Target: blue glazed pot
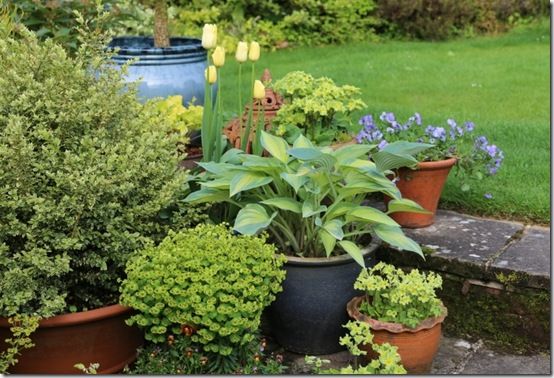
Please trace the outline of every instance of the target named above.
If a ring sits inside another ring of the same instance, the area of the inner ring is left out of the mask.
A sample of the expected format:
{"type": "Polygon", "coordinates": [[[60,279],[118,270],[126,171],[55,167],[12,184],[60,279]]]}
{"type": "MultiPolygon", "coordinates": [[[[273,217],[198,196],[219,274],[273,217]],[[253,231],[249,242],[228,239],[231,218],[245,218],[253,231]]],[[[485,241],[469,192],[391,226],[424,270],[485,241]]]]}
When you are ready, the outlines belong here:
{"type": "Polygon", "coordinates": [[[199,39],[180,37],[170,38],[171,46],[166,48],[155,48],[152,37],[131,37],[127,36],[114,38],[109,45],[109,48],[119,48],[118,53],[112,57],[113,61],[121,66],[131,59],[139,59],[128,68],[127,78],[128,82],[141,80],[138,95],[141,101],[156,97],[167,97],[173,95],[183,95],[183,105],[187,105],[195,96],[197,105],[203,105],[204,95],[204,72],[207,65],[207,55],[199,39]]]}

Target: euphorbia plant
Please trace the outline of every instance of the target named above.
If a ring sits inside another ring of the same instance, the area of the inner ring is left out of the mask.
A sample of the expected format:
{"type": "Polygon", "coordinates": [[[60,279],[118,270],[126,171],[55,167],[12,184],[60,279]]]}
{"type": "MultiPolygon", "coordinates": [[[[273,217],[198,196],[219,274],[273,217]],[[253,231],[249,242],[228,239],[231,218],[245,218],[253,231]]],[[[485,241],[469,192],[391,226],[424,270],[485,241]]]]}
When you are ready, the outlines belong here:
{"type": "Polygon", "coordinates": [[[261,131],[261,144],[270,156],[264,157],[246,154],[237,149],[230,150],[223,155],[220,162],[207,162],[199,164],[206,170],[198,178],[201,189],[190,194],[185,200],[189,202],[226,202],[235,209],[236,217],[231,214],[229,221],[234,221],[234,230],[242,234],[252,235],[267,229],[273,239],[287,254],[308,257],[320,257],[347,252],[360,264],[364,265],[361,251],[356,242],[364,235],[373,233],[386,242],[398,248],[422,254],[419,245],[404,235],[399,225],[387,215],[397,211],[426,212],[413,201],[402,199],[398,189],[385,175],[390,170],[406,164],[407,157],[428,147],[428,145],[402,142],[392,144],[388,149],[372,154],[377,164],[367,159],[368,153],[375,150],[375,145],[354,145],[335,150],[329,147],[315,147],[305,136],[299,136],[291,147],[285,140],[261,131]],[[384,193],[393,198],[387,214],[363,203],[367,195],[376,192],[384,193]]]}

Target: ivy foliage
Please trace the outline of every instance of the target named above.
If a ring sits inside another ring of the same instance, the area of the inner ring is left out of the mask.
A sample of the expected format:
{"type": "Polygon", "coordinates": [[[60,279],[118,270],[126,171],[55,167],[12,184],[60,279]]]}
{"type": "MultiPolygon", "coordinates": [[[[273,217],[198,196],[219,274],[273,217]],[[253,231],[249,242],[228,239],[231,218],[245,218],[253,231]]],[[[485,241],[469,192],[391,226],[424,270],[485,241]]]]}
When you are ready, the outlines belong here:
{"type": "Polygon", "coordinates": [[[303,134],[316,144],[327,145],[337,141],[345,141],[353,139],[350,133],[351,121],[348,116],[352,112],[363,108],[367,105],[360,98],[361,92],[359,88],[349,85],[337,86],[332,79],[325,77],[316,78],[302,71],[294,71],[289,73],[275,83],[274,89],[284,97],[285,103],[278,112],[273,121],[274,133],[285,138],[289,143],[293,143],[299,135],[303,134]]]}
{"type": "Polygon", "coordinates": [[[147,111],[136,99],[136,85],[126,85],[123,72],[113,68],[104,49],[107,37],[92,28],[81,16],[80,47],[73,58],[53,40],[42,41],[23,27],[0,39],[0,290],[0,315],[9,317],[19,313],[46,317],[63,312],[89,309],[117,302],[119,284],[129,255],[150,243],[152,238],[163,235],[168,227],[159,221],[160,212],[175,201],[176,194],[186,180],[186,173],[177,171],[178,156],[173,138],[169,136],[163,118],[147,111]]]}
{"type": "Polygon", "coordinates": [[[442,278],[434,272],[420,273],[417,269],[413,269],[409,273],[405,273],[402,269],[396,268],[392,265],[381,262],[372,268],[362,270],[354,285],[355,289],[364,291],[367,297],[371,298],[371,303],[364,301],[359,310],[372,318],[381,321],[399,323],[412,328],[417,327],[420,322],[430,317],[439,316],[442,312],[441,301],[437,297],[435,291],[442,287],[442,278]]]}
{"type": "Polygon", "coordinates": [[[181,334],[183,325],[192,329],[191,341],[201,345],[204,352],[211,352],[225,356],[230,355],[234,350],[254,341],[254,334],[259,327],[262,310],[275,299],[275,294],[281,291],[281,283],[286,273],[280,269],[284,260],[273,245],[265,243],[267,237],[236,236],[224,225],[202,225],[176,233],[171,232],[158,246],[151,246],[138,253],[127,265],[127,278],[122,282],[120,303],[140,311],[128,320],[129,325],[136,324],[144,328],[146,339],[158,343],[163,343],[170,334],[181,334]]]}

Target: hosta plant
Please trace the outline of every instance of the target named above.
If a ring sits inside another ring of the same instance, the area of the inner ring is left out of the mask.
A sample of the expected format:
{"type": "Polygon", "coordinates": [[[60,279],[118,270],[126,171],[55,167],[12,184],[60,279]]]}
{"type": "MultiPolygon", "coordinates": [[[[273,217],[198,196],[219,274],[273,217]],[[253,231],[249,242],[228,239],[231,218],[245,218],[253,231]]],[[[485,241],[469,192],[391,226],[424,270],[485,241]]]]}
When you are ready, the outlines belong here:
{"type": "Polygon", "coordinates": [[[411,200],[402,199],[398,189],[386,176],[390,169],[413,163],[411,154],[424,150],[426,145],[401,142],[391,145],[382,151],[376,152],[374,145],[354,145],[335,150],[329,147],[315,147],[305,136],[299,136],[291,147],[284,139],[262,132],[261,142],[269,156],[263,157],[245,154],[240,150],[233,149],[225,153],[220,163],[208,162],[200,164],[205,171],[198,178],[200,189],[190,194],[185,200],[192,203],[209,202],[225,202],[229,204],[229,222],[234,221],[234,230],[244,235],[253,235],[266,229],[275,243],[287,254],[308,257],[321,257],[348,252],[359,264],[363,265],[362,253],[356,243],[363,235],[374,234],[386,242],[398,248],[422,254],[419,245],[404,235],[399,225],[387,215],[397,211],[426,212],[411,200]],[[384,193],[392,198],[387,214],[364,203],[366,195],[377,192],[384,193]],[[367,159],[369,151],[375,151],[372,155],[375,163],[367,159]]]}
{"type": "Polygon", "coordinates": [[[186,229],[178,233],[172,233],[157,246],[148,247],[137,254],[127,265],[127,277],[122,283],[120,303],[138,310],[127,322],[144,328],[146,339],[156,343],[163,343],[170,337],[186,334],[194,345],[211,357],[211,361],[232,358],[237,350],[248,347],[255,338],[263,309],[275,299],[275,294],[280,291],[285,272],[280,269],[284,258],[276,253],[276,247],[265,243],[265,236],[235,235],[227,226],[202,224],[193,229],[186,229]]]}
{"type": "Polygon", "coordinates": [[[437,298],[435,291],[442,287],[442,278],[434,272],[422,273],[415,269],[406,274],[402,269],[396,268],[392,265],[381,262],[372,268],[361,271],[353,287],[365,293],[366,299],[361,305],[360,312],[367,315],[371,318],[381,321],[399,323],[409,327],[414,328],[425,319],[441,315],[443,311],[440,299],[437,298]]]}

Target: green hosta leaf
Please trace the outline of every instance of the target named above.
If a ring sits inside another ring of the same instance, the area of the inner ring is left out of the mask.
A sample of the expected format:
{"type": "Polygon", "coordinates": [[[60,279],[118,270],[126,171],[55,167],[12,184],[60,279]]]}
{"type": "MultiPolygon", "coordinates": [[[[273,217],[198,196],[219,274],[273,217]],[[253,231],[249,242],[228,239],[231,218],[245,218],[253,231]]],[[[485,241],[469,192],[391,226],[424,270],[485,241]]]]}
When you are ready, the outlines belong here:
{"type": "Polygon", "coordinates": [[[420,206],[417,202],[404,198],[400,199],[391,200],[388,204],[388,209],[387,214],[395,212],[404,211],[415,213],[430,214],[433,213],[429,211],[420,206]]]}
{"type": "Polygon", "coordinates": [[[302,214],[303,218],[306,218],[320,213],[326,210],[328,208],[327,207],[323,205],[317,206],[317,207],[313,205],[311,201],[305,201],[302,205],[302,214]]]}
{"type": "Polygon", "coordinates": [[[308,180],[308,178],[304,176],[300,176],[292,174],[286,173],[281,173],[280,176],[284,180],[292,187],[293,187],[296,193],[298,193],[298,191],[308,180]]]}
{"type": "Polygon", "coordinates": [[[273,219],[278,214],[275,211],[270,217],[263,206],[256,204],[249,204],[242,208],[237,215],[233,229],[238,232],[245,235],[255,235],[257,232],[266,228],[270,225],[273,219]]]}
{"type": "Polygon", "coordinates": [[[354,204],[346,202],[340,203],[342,202],[336,202],[336,204],[331,205],[328,210],[326,214],[327,219],[331,219],[342,216],[343,215],[347,213],[354,208],[358,206],[354,204]]]}
{"type": "Polygon", "coordinates": [[[232,148],[224,153],[221,157],[220,160],[221,163],[238,163],[239,161],[239,157],[240,155],[244,155],[244,151],[241,150],[236,148],[232,148]]]}
{"type": "Polygon", "coordinates": [[[222,175],[228,173],[233,170],[241,170],[241,167],[236,165],[227,163],[205,162],[199,162],[198,165],[208,172],[218,175],[222,175]]]}
{"type": "Polygon", "coordinates": [[[413,156],[408,155],[404,155],[394,154],[389,152],[383,151],[379,151],[372,155],[372,158],[375,162],[379,170],[384,172],[385,171],[394,169],[402,167],[406,167],[415,168],[418,162],[413,156]]]}
{"type": "Polygon", "coordinates": [[[348,222],[353,221],[361,221],[361,220],[372,223],[376,223],[394,226],[399,227],[399,226],[394,220],[384,213],[374,208],[366,206],[358,206],[346,214],[346,219],[348,222]]]}
{"type": "Polygon", "coordinates": [[[280,161],[274,158],[265,157],[261,157],[256,155],[245,154],[241,156],[242,164],[244,167],[248,167],[248,169],[257,168],[268,169],[266,168],[278,169],[282,169],[283,165],[280,161]]]}
{"type": "Polygon", "coordinates": [[[362,267],[365,267],[365,263],[362,252],[358,246],[354,243],[349,241],[344,240],[338,242],[341,247],[362,267]]]}
{"type": "Polygon", "coordinates": [[[204,188],[208,188],[223,189],[228,190],[230,185],[231,179],[229,178],[218,178],[220,179],[210,180],[212,181],[201,182],[200,185],[204,188]]]}
{"type": "Polygon", "coordinates": [[[284,163],[287,163],[288,159],[287,151],[289,147],[285,140],[281,138],[272,135],[262,130],[261,143],[265,150],[267,150],[269,154],[284,163]]]}
{"type": "Polygon", "coordinates": [[[326,256],[329,257],[335,248],[337,240],[337,239],[324,229],[320,229],[318,233],[320,239],[324,247],[326,252],[326,256]]]}
{"type": "Polygon", "coordinates": [[[235,174],[230,183],[230,195],[231,197],[240,192],[251,189],[259,187],[267,184],[273,181],[273,178],[260,174],[246,171],[235,174]]]}
{"type": "Polygon", "coordinates": [[[304,136],[302,135],[301,135],[294,141],[293,146],[295,148],[309,148],[314,147],[314,146],[310,140],[304,136]]]}
{"type": "Polygon", "coordinates": [[[344,236],[344,233],[342,228],[344,224],[340,221],[336,219],[327,222],[321,227],[338,240],[342,240],[344,236]]]}
{"type": "Polygon", "coordinates": [[[414,252],[424,258],[424,256],[420,247],[416,242],[409,238],[405,236],[400,227],[391,226],[387,225],[380,224],[373,227],[373,229],[378,237],[389,244],[395,247],[400,249],[414,252]]]}
{"type": "Polygon", "coordinates": [[[188,195],[184,200],[185,202],[192,203],[196,203],[217,202],[222,201],[228,199],[229,195],[227,190],[220,190],[213,188],[204,188],[194,192],[188,195]]]}
{"type": "Polygon", "coordinates": [[[278,198],[273,198],[262,201],[261,203],[266,205],[275,207],[284,210],[292,211],[292,212],[300,214],[302,211],[302,207],[301,203],[290,198],[286,197],[276,197],[278,198]]]}
{"type": "Polygon", "coordinates": [[[435,146],[432,144],[403,141],[396,141],[385,146],[381,151],[390,152],[388,153],[403,155],[415,155],[422,151],[435,146]]]}
{"type": "Polygon", "coordinates": [[[322,157],[322,152],[315,148],[292,148],[288,150],[288,154],[296,158],[297,159],[304,161],[311,161],[316,160],[322,157]]]}
{"type": "Polygon", "coordinates": [[[333,155],[340,164],[344,163],[361,158],[361,157],[365,157],[364,161],[368,161],[368,157],[369,153],[376,145],[359,144],[351,145],[344,146],[336,150],[333,155]]]}

